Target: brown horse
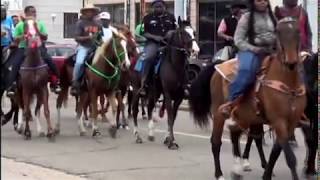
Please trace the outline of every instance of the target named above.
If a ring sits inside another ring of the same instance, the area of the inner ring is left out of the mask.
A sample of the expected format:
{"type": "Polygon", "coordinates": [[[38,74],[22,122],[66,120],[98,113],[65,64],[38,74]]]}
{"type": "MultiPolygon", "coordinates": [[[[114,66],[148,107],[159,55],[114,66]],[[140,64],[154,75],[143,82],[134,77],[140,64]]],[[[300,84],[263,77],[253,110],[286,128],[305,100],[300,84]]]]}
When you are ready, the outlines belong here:
{"type": "MultiPolygon", "coordinates": [[[[299,69],[301,65],[299,54],[299,31],[297,22],[290,18],[286,18],[278,22],[276,29],[277,39],[277,51],[270,56],[266,57],[264,62],[266,69],[257,83],[257,85],[251,92],[244,96],[232,112],[232,125],[229,126],[235,159],[233,171],[235,175],[240,175],[242,172],[239,144],[239,138],[242,132],[247,129],[252,125],[258,125],[267,122],[274,129],[277,136],[276,142],[273,147],[270,159],[280,154],[281,149],[283,149],[289,167],[294,180],[298,179],[296,168],[296,158],[288,142],[289,137],[293,135],[293,132],[303,114],[306,104],[305,87],[303,83],[299,69]],[[257,114],[257,107],[259,107],[260,115],[257,114]],[[259,100],[258,106],[255,98],[259,100]],[[266,121],[260,120],[265,119],[266,121]]],[[[214,65],[199,75],[198,79],[193,82],[190,93],[190,108],[195,118],[195,122],[201,126],[205,126],[209,123],[208,115],[211,111],[213,121],[212,125],[213,127],[211,139],[212,149],[215,165],[215,177],[218,179],[224,179],[221,169],[220,162],[221,137],[223,132],[225,122],[225,118],[217,108],[227,100],[229,82],[219,73],[214,71],[214,65]]],[[[274,164],[268,164],[264,173],[263,180],[271,179],[274,164]]]]}
{"type": "Polygon", "coordinates": [[[32,114],[30,108],[34,94],[37,98],[37,102],[35,112],[37,123],[39,123],[40,111],[41,106],[44,105],[44,115],[46,119],[47,123],[47,137],[52,141],[55,135],[55,134],[51,124],[49,107],[48,100],[49,95],[47,86],[48,78],[48,70],[47,66],[41,58],[40,51],[39,46],[40,48],[41,42],[40,37],[36,30],[37,25],[35,21],[31,19],[26,19],[25,26],[25,37],[27,46],[25,50],[26,52],[26,57],[24,61],[20,70],[21,80],[20,78],[22,96],[23,112],[23,117],[26,123],[24,133],[25,139],[31,139],[31,133],[29,123],[32,119],[32,114]]]}
{"type": "MultiPolygon", "coordinates": [[[[58,95],[56,106],[57,109],[58,119],[56,127],[56,131],[59,132],[60,128],[61,116],[61,109],[63,104],[66,106],[68,98],[68,92],[72,82],[74,60],[75,56],[74,55],[67,58],[67,59],[61,67],[60,71],[61,81],[61,87],[62,91],[58,95]]],[[[122,90],[121,91],[121,95],[117,92],[117,99],[119,103],[117,113],[117,120],[118,122],[120,111],[124,113],[124,107],[122,100],[126,90],[127,85],[129,84],[130,79],[130,71],[126,70],[122,70],[121,73],[120,81],[118,89],[122,90]]],[[[128,55],[130,59],[138,54],[136,47],[137,46],[135,41],[132,37],[129,27],[120,25],[116,25],[115,28],[127,38],[127,49],[128,55]]],[[[102,119],[106,119],[105,113],[107,112],[108,106],[105,106],[105,98],[102,96],[100,96],[100,101],[101,109],[97,112],[102,115],[102,119]]],[[[90,103],[88,98],[85,104],[83,110],[84,114],[83,119],[88,121],[88,110],[90,111],[89,107],[90,103]]],[[[75,113],[77,110],[79,105],[78,101],[80,97],[75,97],[76,101],[75,113]]],[[[124,115],[123,113],[123,119],[124,115]]]]}
{"type": "MultiPolygon", "coordinates": [[[[86,63],[87,67],[85,74],[86,86],[88,93],[82,91],[80,97],[79,107],[77,110],[77,118],[79,122],[81,133],[85,133],[85,130],[83,126],[83,121],[81,117],[83,110],[82,108],[89,97],[91,111],[90,114],[91,123],[93,132],[91,136],[95,137],[100,135],[97,124],[97,117],[98,113],[97,104],[97,100],[98,96],[103,96],[107,97],[112,107],[112,112],[115,118],[117,107],[117,101],[115,95],[115,90],[118,85],[120,78],[121,68],[130,68],[130,62],[128,57],[126,48],[127,44],[127,38],[114,28],[113,33],[113,37],[108,41],[103,43],[97,50],[94,58],[92,64],[86,63]]],[[[111,127],[109,131],[112,137],[114,138],[116,134],[116,125],[115,121],[110,121],[111,127]]]]}

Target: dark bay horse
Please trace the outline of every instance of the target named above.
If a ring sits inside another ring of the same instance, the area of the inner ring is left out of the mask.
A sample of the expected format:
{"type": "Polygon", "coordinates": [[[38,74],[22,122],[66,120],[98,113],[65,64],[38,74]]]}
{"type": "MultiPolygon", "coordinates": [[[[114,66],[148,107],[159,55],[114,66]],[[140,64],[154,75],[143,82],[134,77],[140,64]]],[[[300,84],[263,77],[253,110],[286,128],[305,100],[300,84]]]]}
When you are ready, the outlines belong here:
{"type": "Polygon", "coordinates": [[[11,62],[7,61],[8,58],[7,58],[9,51],[13,51],[10,49],[4,49],[2,50],[1,63],[1,67],[0,72],[1,72],[0,91],[0,98],[1,102],[0,107],[0,116],[1,126],[2,126],[8,123],[12,118],[13,115],[13,121],[14,129],[17,130],[18,124],[18,116],[19,110],[18,99],[15,97],[10,97],[11,106],[9,111],[6,113],[3,112],[2,105],[2,101],[5,99],[2,99],[5,91],[8,88],[6,79],[8,79],[8,76],[10,73],[9,69],[11,65],[12,66],[11,62]]]}
{"type": "MultiPolygon", "coordinates": [[[[179,27],[175,30],[168,33],[165,39],[167,44],[165,50],[164,56],[160,57],[162,59],[161,62],[159,71],[158,78],[154,78],[151,86],[147,89],[148,99],[148,109],[149,131],[148,138],[150,141],[154,141],[154,129],[153,110],[157,101],[161,94],[165,95],[164,96],[165,105],[168,119],[168,135],[164,142],[168,147],[170,149],[178,149],[178,145],[175,141],[173,130],[174,122],[176,118],[178,109],[184,97],[184,82],[187,82],[186,69],[188,63],[188,59],[191,53],[199,53],[199,48],[195,40],[194,32],[191,26],[189,21],[182,21],[179,17],[178,21],[179,27]]],[[[134,133],[137,139],[136,140],[137,143],[141,143],[142,141],[137,128],[137,112],[138,104],[136,100],[134,100],[133,105],[134,110],[133,114],[134,118],[134,133]]]]}
{"type": "Polygon", "coordinates": [[[89,98],[91,111],[89,119],[91,119],[92,131],[93,129],[92,136],[95,137],[101,134],[99,130],[98,131],[97,120],[98,111],[97,106],[97,100],[98,96],[103,96],[107,97],[111,105],[112,109],[112,113],[114,118],[110,121],[111,126],[109,130],[111,136],[115,139],[116,133],[116,127],[115,116],[117,109],[118,103],[115,96],[115,89],[117,88],[120,78],[121,68],[130,68],[130,63],[127,52],[127,39],[119,31],[115,30],[113,32],[113,37],[108,42],[104,42],[100,48],[101,49],[97,49],[95,57],[93,60],[92,64],[86,63],[87,67],[85,74],[87,89],[88,93],[84,92],[81,92],[79,106],[77,110],[77,118],[80,126],[80,130],[83,134],[86,131],[83,126],[83,121],[81,117],[83,112],[82,107],[89,98]]]}
{"type": "MultiPolygon", "coordinates": [[[[293,135],[294,130],[301,118],[306,105],[305,87],[299,69],[301,65],[299,54],[299,31],[297,22],[290,18],[286,18],[278,22],[276,29],[277,39],[277,52],[265,58],[266,65],[267,69],[262,77],[258,82],[259,86],[257,92],[251,91],[249,95],[246,95],[232,111],[232,115],[233,125],[229,125],[235,160],[233,171],[234,175],[241,175],[242,170],[239,146],[239,138],[243,130],[247,129],[252,125],[256,125],[268,122],[275,131],[277,138],[271,153],[270,159],[277,155],[282,149],[284,151],[287,163],[291,171],[292,177],[294,180],[298,179],[296,168],[296,158],[288,142],[289,137],[293,135]],[[266,121],[261,120],[257,115],[255,99],[253,99],[255,93],[259,101],[260,113],[266,121]]],[[[195,122],[202,127],[208,125],[209,119],[208,115],[211,113],[213,121],[212,125],[213,127],[211,139],[212,149],[215,165],[215,177],[218,179],[224,179],[223,174],[221,170],[220,159],[221,137],[224,129],[225,118],[218,110],[219,106],[226,101],[228,92],[227,91],[229,83],[220,73],[214,71],[214,67],[204,72],[192,84],[190,94],[190,109],[195,117],[195,122]]],[[[273,166],[269,161],[263,177],[266,180],[271,179],[273,166]]]]}
{"type": "Polygon", "coordinates": [[[36,27],[37,25],[35,21],[27,18],[25,24],[25,36],[27,46],[26,49],[26,57],[20,69],[20,74],[21,76],[20,81],[21,85],[20,90],[22,97],[22,101],[23,117],[26,123],[24,133],[25,139],[31,139],[31,133],[29,124],[32,119],[32,115],[30,107],[35,94],[37,101],[35,112],[37,123],[39,123],[40,111],[41,106],[44,105],[44,115],[46,119],[47,125],[47,137],[52,141],[55,135],[54,130],[51,123],[49,107],[48,100],[49,94],[47,85],[48,79],[48,69],[47,64],[45,64],[41,57],[39,47],[41,46],[41,42],[39,34],[37,32],[36,27]]]}

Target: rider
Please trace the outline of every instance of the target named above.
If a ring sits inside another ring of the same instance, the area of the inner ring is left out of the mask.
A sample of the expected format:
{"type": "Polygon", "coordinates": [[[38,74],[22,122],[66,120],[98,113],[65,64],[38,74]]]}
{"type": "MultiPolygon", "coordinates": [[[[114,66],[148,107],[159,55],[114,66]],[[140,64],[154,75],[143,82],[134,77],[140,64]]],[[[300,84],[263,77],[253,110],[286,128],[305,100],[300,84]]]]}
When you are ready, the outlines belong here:
{"type": "Polygon", "coordinates": [[[1,53],[2,51],[2,50],[10,45],[12,41],[12,37],[13,29],[14,25],[13,24],[12,18],[7,16],[7,11],[5,7],[6,6],[1,5],[1,53]]]}
{"type": "Polygon", "coordinates": [[[142,81],[140,94],[145,94],[145,89],[148,85],[151,74],[151,70],[154,66],[156,62],[157,53],[160,46],[161,42],[163,42],[165,36],[168,31],[176,29],[175,19],[174,15],[170,14],[166,9],[166,3],[162,0],[154,0],[151,5],[152,5],[153,11],[144,17],[143,21],[144,27],[144,37],[147,39],[145,48],[144,49],[144,68],[142,76],[142,81]]]}
{"type": "Polygon", "coordinates": [[[222,114],[226,116],[230,116],[231,111],[233,108],[239,101],[250,85],[252,85],[255,81],[256,74],[259,69],[261,65],[262,59],[265,55],[273,51],[275,45],[276,39],[275,30],[276,24],[276,20],[272,13],[272,12],[269,0],[249,0],[250,10],[241,17],[237,26],[234,38],[235,44],[239,50],[238,56],[239,64],[239,69],[238,74],[234,81],[230,84],[229,91],[229,95],[228,102],[220,106],[219,110],[222,114]]]}
{"type": "Polygon", "coordinates": [[[106,12],[103,12],[99,14],[99,17],[101,22],[103,35],[102,36],[102,40],[105,41],[111,39],[113,35],[113,33],[111,29],[110,22],[111,22],[111,18],[110,13],[106,12]]]}
{"type": "MultiPolygon", "coordinates": [[[[243,13],[243,10],[246,9],[246,5],[238,3],[237,4],[233,4],[231,7],[231,14],[221,20],[219,27],[218,28],[217,35],[223,39],[224,39],[224,47],[228,47],[232,48],[234,44],[233,39],[234,34],[238,23],[238,21],[243,13]]],[[[222,59],[225,60],[227,60],[233,58],[231,57],[226,57],[222,59]]]]}
{"type": "MultiPolygon", "coordinates": [[[[26,42],[24,38],[24,21],[20,21],[15,28],[14,33],[14,38],[15,42],[19,43],[18,46],[18,50],[14,51],[13,55],[9,57],[9,62],[12,57],[13,67],[12,71],[9,76],[9,83],[12,84],[9,88],[7,92],[8,97],[9,96],[13,96],[15,94],[14,90],[16,86],[16,83],[14,83],[17,78],[19,71],[20,67],[22,64],[25,58],[25,54],[26,42]]],[[[54,80],[53,84],[55,93],[59,93],[61,90],[58,70],[57,69],[46,49],[45,42],[47,40],[48,36],[44,23],[41,21],[37,20],[37,28],[39,32],[38,32],[42,41],[40,48],[39,47],[41,56],[43,59],[48,65],[51,70],[54,74],[54,80]]],[[[34,6],[29,6],[25,7],[24,12],[26,17],[30,17],[36,19],[36,10],[34,6]]]]}
{"type": "Polygon", "coordinates": [[[299,23],[300,36],[301,44],[301,49],[302,51],[311,52],[312,50],[312,34],[309,22],[308,15],[304,8],[300,6],[297,5],[298,0],[283,0],[283,7],[278,7],[278,5],[275,9],[275,14],[278,19],[279,20],[286,17],[292,17],[297,19],[299,23]]]}
{"type": "Polygon", "coordinates": [[[75,39],[78,44],[76,59],[76,61],[73,72],[73,79],[71,93],[74,96],[79,94],[80,90],[80,83],[81,77],[84,73],[84,69],[83,65],[85,61],[86,56],[90,53],[89,52],[94,50],[95,48],[94,37],[101,29],[101,25],[94,19],[96,15],[98,15],[100,9],[90,4],[80,10],[80,12],[82,15],[81,17],[76,24],[75,39]]]}

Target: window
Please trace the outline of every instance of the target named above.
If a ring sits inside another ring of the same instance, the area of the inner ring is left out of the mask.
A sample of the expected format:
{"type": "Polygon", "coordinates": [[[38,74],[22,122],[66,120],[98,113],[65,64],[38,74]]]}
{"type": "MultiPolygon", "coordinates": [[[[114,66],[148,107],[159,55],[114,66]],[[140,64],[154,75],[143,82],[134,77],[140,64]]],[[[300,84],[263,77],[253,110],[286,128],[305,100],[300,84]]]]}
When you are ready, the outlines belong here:
{"type": "Polygon", "coordinates": [[[74,38],[75,36],[76,23],[78,20],[78,13],[64,13],[64,38],[74,38]]]}
{"type": "Polygon", "coordinates": [[[124,3],[119,3],[121,4],[105,4],[95,5],[100,8],[102,12],[105,11],[110,13],[111,17],[111,22],[114,24],[124,24],[124,3]]]}

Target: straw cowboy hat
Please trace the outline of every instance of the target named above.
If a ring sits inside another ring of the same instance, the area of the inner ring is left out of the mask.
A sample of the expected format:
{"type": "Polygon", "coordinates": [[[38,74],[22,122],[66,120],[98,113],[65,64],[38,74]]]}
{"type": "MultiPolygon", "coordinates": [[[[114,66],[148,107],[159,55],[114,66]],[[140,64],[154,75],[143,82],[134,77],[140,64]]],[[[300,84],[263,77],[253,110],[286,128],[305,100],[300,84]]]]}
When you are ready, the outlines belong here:
{"type": "Polygon", "coordinates": [[[82,14],[86,11],[88,10],[92,10],[95,11],[96,15],[99,13],[100,9],[101,8],[96,7],[92,4],[88,4],[80,10],[81,15],[82,14]]]}

